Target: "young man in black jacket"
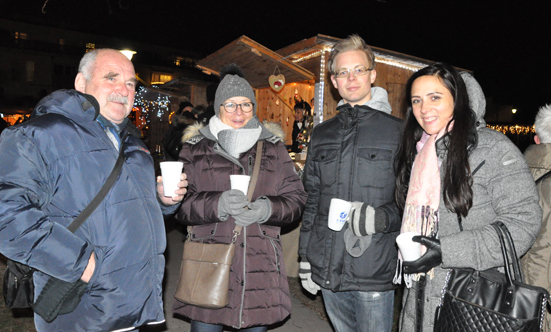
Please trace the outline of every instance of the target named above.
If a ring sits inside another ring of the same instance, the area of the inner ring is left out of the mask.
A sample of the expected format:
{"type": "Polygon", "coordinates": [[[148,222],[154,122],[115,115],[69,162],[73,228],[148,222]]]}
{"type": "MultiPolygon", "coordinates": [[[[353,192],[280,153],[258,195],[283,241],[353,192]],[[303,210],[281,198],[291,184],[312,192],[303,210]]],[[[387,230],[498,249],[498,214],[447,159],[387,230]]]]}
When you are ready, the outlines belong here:
{"type": "Polygon", "coordinates": [[[332,82],[342,98],[337,107],[339,114],[315,127],[311,137],[305,169],[305,188],[309,194],[303,218],[299,249],[301,260],[299,273],[304,288],[314,295],[321,288],[327,312],[336,331],[390,332],[392,327],[394,291],[396,287],[392,282],[396,267],[397,251],[395,240],[401,225],[401,216],[393,198],[395,183],[393,168],[393,157],[398,146],[401,126],[401,120],[390,115],[391,111],[387,93],[384,89],[372,86],[376,77],[374,53],[359,36],[354,35],[335,44],[328,63],[332,82]],[[328,213],[332,197],[352,202],[351,218],[341,231],[335,231],[328,228],[328,213]]]}

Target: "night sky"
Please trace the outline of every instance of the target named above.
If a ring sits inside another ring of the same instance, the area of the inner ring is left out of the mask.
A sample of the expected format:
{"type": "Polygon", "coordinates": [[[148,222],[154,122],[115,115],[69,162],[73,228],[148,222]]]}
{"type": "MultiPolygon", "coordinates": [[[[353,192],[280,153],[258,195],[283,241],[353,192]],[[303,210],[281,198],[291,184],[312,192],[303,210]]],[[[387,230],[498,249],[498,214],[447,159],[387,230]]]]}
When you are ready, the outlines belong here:
{"type": "Polygon", "coordinates": [[[0,0],[0,17],[19,20],[35,19],[64,28],[99,34],[104,34],[197,52],[206,56],[244,34],[273,51],[301,40],[320,34],[341,38],[357,32],[371,45],[435,61],[441,61],[473,71],[486,93],[496,104],[511,105],[519,109],[515,122],[531,125],[538,107],[551,102],[551,30],[549,21],[551,1],[501,1],[481,0],[477,1],[379,0],[349,1],[217,1],[201,0],[191,1],[159,0],[154,1],[108,0],[47,0],[44,15],[41,11],[46,0],[0,0]]]}

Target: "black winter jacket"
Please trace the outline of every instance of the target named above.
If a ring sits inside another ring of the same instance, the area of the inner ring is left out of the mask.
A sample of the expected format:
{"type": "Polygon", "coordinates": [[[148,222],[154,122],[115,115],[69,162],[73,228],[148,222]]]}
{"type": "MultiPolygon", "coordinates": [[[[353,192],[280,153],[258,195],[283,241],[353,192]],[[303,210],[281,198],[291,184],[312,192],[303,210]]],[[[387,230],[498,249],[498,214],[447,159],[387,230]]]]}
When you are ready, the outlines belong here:
{"type": "Polygon", "coordinates": [[[305,170],[305,189],[309,193],[301,229],[299,255],[312,265],[312,280],[324,288],[336,291],[387,291],[395,288],[392,282],[396,266],[397,252],[395,240],[401,225],[401,215],[394,201],[395,178],[393,168],[393,159],[398,146],[402,120],[367,106],[351,106],[347,103],[337,108],[340,113],[333,118],[315,127],[309,147],[305,170]],[[354,258],[345,250],[344,233],[347,226],[337,233],[327,227],[327,217],[331,198],[364,202],[375,208],[380,208],[388,214],[390,223],[385,231],[373,235],[371,244],[360,257],[354,258]]]}

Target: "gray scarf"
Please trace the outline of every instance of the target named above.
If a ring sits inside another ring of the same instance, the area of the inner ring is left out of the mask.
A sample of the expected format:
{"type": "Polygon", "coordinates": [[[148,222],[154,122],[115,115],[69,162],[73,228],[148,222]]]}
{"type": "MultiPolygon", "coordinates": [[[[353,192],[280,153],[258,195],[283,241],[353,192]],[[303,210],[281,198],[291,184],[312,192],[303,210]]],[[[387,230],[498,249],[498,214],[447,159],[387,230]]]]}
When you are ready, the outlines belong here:
{"type": "Polygon", "coordinates": [[[211,117],[209,124],[209,131],[217,138],[218,142],[223,149],[234,158],[238,159],[240,154],[247,151],[255,145],[259,138],[262,130],[261,124],[256,117],[251,118],[243,128],[235,129],[230,126],[223,123],[218,116],[211,117]]]}

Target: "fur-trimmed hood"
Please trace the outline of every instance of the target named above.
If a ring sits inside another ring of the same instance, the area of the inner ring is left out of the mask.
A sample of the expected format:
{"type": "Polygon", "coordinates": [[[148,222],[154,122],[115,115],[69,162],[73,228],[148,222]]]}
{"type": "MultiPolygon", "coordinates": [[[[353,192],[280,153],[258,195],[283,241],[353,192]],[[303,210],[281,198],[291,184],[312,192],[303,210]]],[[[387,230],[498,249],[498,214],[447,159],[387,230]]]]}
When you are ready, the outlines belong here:
{"type": "MultiPolygon", "coordinates": [[[[210,132],[207,125],[196,123],[195,124],[188,126],[184,132],[182,138],[182,143],[186,143],[195,144],[205,138],[212,140],[217,140],[210,132]]],[[[283,141],[285,135],[283,130],[279,124],[265,121],[261,123],[262,131],[260,135],[259,140],[265,139],[274,143],[278,141],[283,141]]]]}

